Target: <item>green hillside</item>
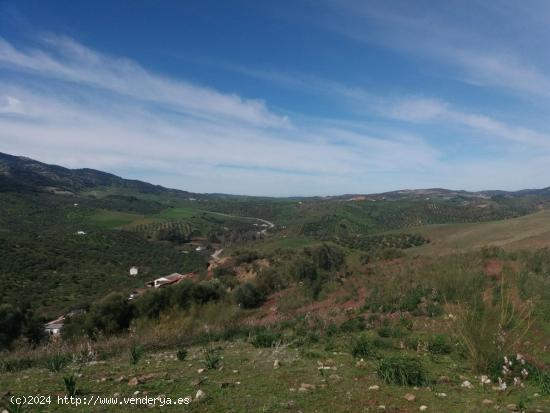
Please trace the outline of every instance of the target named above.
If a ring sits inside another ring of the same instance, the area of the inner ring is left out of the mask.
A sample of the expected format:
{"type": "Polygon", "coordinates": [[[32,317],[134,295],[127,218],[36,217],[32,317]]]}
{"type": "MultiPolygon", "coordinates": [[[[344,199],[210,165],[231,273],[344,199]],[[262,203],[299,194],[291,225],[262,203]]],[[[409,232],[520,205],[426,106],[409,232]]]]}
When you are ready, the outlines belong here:
{"type": "MultiPolygon", "coordinates": [[[[540,411],[550,403],[550,360],[547,347],[550,337],[550,222],[548,190],[472,193],[436,189],[372,195],[323,198],[268,198],[192,194],[128,180],[96,171],[69,170],[15,157],[0,157],[0,389],[0,407],[18,411],[5,395],[27,392],[95,397],[145,395],[192,398],[188,411],[379,411],[436,411],[463,412],[465,403],[475,411],[494,411],[497,405],[512,411],[540,411]],[[157,289],[144,287],[147,281],[175,272],[196,274],[190,279],[157,289]],[[60,337],[53,341],[44,336],[44,322],[66,314],[60,337]],[[519,357],[517,366],[502,374],[504,358],[519,357]],[[137,277],[128,275],[131,266],[140,268],[137,277]],[[129,294],[138,288],[142,292],[129,301],[129,294]],[[481,384],[482,374],[492,383],[481,384]]],[[[54,405],[29,411],[80,411],[75,407],[54,405]]],[[[163,411],[183,411],[181,406],[164,406],[163,411]]],[[[135,407],[117,405],[117,410],[130,411],[135,407]]]]}

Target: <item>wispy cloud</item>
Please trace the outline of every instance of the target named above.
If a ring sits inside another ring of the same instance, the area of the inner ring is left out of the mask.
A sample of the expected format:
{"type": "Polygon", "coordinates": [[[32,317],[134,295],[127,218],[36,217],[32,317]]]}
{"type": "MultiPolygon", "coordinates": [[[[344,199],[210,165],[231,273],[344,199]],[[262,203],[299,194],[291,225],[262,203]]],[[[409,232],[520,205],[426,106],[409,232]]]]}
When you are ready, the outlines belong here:
{"type": "Polygon", "coordinates": [[[550,78],[548,74],[548,54],[543,52],[544,44],[542,40],[550,35],[546,17],[550,16],[548,2],[530,2],[530,6],[516,7],[509,2],[493,2],[472,7],[460,3],[440,2],[421,5],[405,1],[384,2],[342,1],[336,2],[328,0],[320,3],[318,25],[360,42],[382,46],[395,51],[408,54],[423,61],[431,60],[448,66],[445,76],[452,76],[465,82],[485,87],[495,88],[520,94],[546,98],[550,98],[550,78]]]}
{"type": "Polygon", "coordinates": [[[131,60],[106,56],[66,38],[50,37],[42,48],[23,50],[5,41],[0,42],[0,63],[7,72],[17,73],[18,77],[0,82],[0,150],[72,167],[96,167],[145,179],[153,175],[163,184],[196,191],[282,195],[380,191],[388,184],[376,178],[385,174],[422,175],[437,162],[438,151],[417,137],[402,138],[386,134],[369,134],[326,121],[323,125],[298,115],[299,123],[294,124],[268,110],[264,104],[152,73],[131,60]],[[356,180],[357,176],[368,177],[368,181],[356,180]],[[219,168],[230,164],[233,168],[219,168]]]}
{"type": "Polygon", "coordinates": [[[222,116],[235,120],[265,127],[280,127],[290,125],[288,120],[269,111],[263,102],[258,100],[245,100],[236,95],[223,94],[209,88],[195,85],[182,81],[175,81],[159,75],[151,73],[130,60],[123,58],[115,58],[98,53],[68,38],[49,35],[42,38],[45,48],[24,50],[18,49],[0,37],[0,65],[33,74],[105,89],[134,98],[166,105],[172,109],[186,114],[211,118],[222,116]]]}
{"type": "Polygon", "coordinates": [[[544,186],[543,166],[550,157],[547,134],[507,123],[473,110],[465,110],[443,100],[412,95],[404,97],[378,96],[362,88],[308,76],[294,76],[248,69],[248,75],[344,100],[377,118],[375,123],[359,118],[320,119],[298,113],[288,113],[288,119],[261,101],[223,92],[180,79],[170,78],[151,71],[129,59],[106,55],[67,38],[48,36],[31,48],[24,48],[0,39],[0,151],[24,155],[72,167],[93,167],[170,186],[200,192],[223,192],[265,195],[317,195],[359,192],[373,192],[410,187],[451,186],[471,189],[508,188],[526,178],[534,185],[544,186]],[[473,132],[514,145],[520,143],[527,148],[525,152],[491,161],[474,159],[456,163],[433,138],[412,131],[411,125],[440,125],[458,141],[465,140],[473,132]],[[492,178],[481,181],[473,171],[486,171],[492,178]],[[468,133],[454,133],[453,127],[466,128],[468,133]],[[531,168],[524,168],[527,158],[531,168]]]}
{"type": "Polygon", "coordinates": [[[529,128],[514,126],[482,114],[461,111],[454,108],[449,104],[440,100],[424,98],[404,98],[393,103],[392,107],[383,111],[394,118],[411,122],[430,122],[449,123],[469,128],[474,131],[481,133],[491,138],[503,139],[517,143],[550,149],[550,134],[545,134],[529,128]]]}

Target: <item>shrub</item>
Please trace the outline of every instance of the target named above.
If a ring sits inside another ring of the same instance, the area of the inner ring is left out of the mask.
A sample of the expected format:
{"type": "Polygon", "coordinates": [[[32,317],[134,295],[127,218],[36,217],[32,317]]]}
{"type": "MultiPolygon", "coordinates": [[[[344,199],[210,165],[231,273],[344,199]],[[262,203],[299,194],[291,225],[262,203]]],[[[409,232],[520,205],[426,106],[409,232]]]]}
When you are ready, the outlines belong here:
{"type": "Polygon", "coordinates": [[[63,367],[67,364],[69,360],[67,356],[63,354],[59,353],[52,355],[48,357],[46,361],[46,365],[49,370],[53,372],[57,372],[61,371],[63,367]]]}
{"type": "Polygon", "coordinates": [[[259,289],[267,293],[278,291],[284,289],[288,285],[288,281],[286,277],[279,273],[273,268],[269,268],[261,270],[258,274],[256,281],[259,289]]]}
{"type": "Polygon", "coordinates": [[[503,359],[504,355],[513,353],[515,348],[528,331],[531,325],[531,308],[529,304],[515,306],[505,288],[502,280],[500,291],[500,298],[497,303],[492,304],[481,301],[475,301],[467,307],[463,307],[456,320],[454,328],[460,342],[465,349],[465,353],[476,373],[487,373],[492,365],[503,359]]]}
{"type": "Polygon", "coordinates": [[[187,350],[183,349],[179,349],[176,354],[177,359],[180,361],[184,361],[186,358],[188,353],[187,350]]]}
{"type": "Polygon", "coordinates": [[[7,406],[7,410],[2,411],[4,412],[11,413],[21,413],[25,412],[25,404],[21,403],[19,404],[14,401],[10,400],[8,400],[7,406]]]}
{"type": "Polygon", "coordinates": [[[128,301],[126,296],[116,293],[111,293],[92,306],[86,318],[86,330],[91,337],[96,337],[99,331],[106,334],[112,334],[120,332],[128,328],[133,317],[133,307],[128,301]]]}
{"type": "Polygon", "coordinates": [[[74,374],[70,375],[72,376],[65,376],[64,375],[63,380],[68,397],[69,396],[76,396],[77,394],[76,382],[76,378],[74,374]]]}
{"type": "Polygon", "coordinates": [[[142,357],[144,353],[144,351],[142,347],[134,343],[131,346],[129,351],[130,361],[134,365],[138,363],[142,357]]]}
{"type": "Polygon", "coordinates": [[[401,303],[401,310],[406,311],[412,311],[416,310],[418,306],[426,295],[426,290],[419,286],[414,288],[407,291],[404,296],[401,303]]]}
{"type": "Polygon", "coordinates": [[[342,332],[346,332],[348,333],[353,332],[364,331],[366,328],[366,326],[364,318],[360,316],[361,317],[356,317],[348,320],[343,323],[340,325],[340,329],[342,332]]]}
{"type": "Polygon", "coordinates": [[[399,325],[409,331],[412,331],[413,329],[413,323],[412,319],[407,318],[402,316],[399,320],[399,325]]]}
{"type": "Polygon", "coordinates": [[[437,335],[433,337],[428,341],[428,351],[433,354],[447,354],[451,353],[452,347],[448,342],[445,336],[441,335],[437,335]]]}
{"type": "Polygon", "coordinates": [[[376,354],[374,347],[375,347],[373,343],[364,335],[361,335],[353,342],[351,350],[353,357],[358,358],[363,358],[375,356],[376,354]]]}
{"type": "Polygon", "coordinates": [[[0,372],[14,372],[23,370],[31,368],[35,364],[32,359],[24,358],[14,358],[16,359],[4,360],[0,360],[0,372]]]}
{"type": "Polygon", "coordinates": [[[426,309],[427,315],[430,317],[437,317],[442,315],[443,313],[443,309],[441,305],[437,302],[430,301],[427,306],[426,309]]]}
{"type": "Polygon", "coordinates": [[[336,324],[332,323],[330,323],[326,328],[326,334],[328,337],[332,337],[338,334],[339,330],[338,326],[336,324]]]}
{"type": "Polygon", "coordinates": [[[270,330],[259,330],[256,334],[252,340],[251,344],[256,347],[262,347],[267,348],[271,347],[281,340],[281,334],[277,332],[270,330]]]}
{"type": "Polygon", "coordinates": [[[211,282],[200,282],[202,283],[195,284],[195,288],[193,290],[193,300],[195,303],[202,304],[212,301],[218,300],[221,296],[221,293],[217,285],[211,282]]]}
{"type": "Polygon", "coordinates": [[[379,362],[377,373],[379,377],[389,384],[416,386],[423,386],[428,382],[425,370],[421,362],[418,358],[401,356],[396,356],[383,359],[379,362]]]}
{"type": "Polygon", "coordinates": [[[238,265],[245,263],[250,263],[260,258],[261,258],[258,252],[254,250],[245,250],[243,251],[239,251],[236,253],[235,264],[238,265]]]}
{"type": "Polygon", "coordinates": [[[343,265],[345,256],[343,250],[339,247],[327,244],[322,245],[314,248],[309,248],[305,250],[306,255],[310,255],[317,267],[323,270],[337,270],[343,265]]]}
{"type": "Polygon", "coordinates": [[[155,290],[146,292],[145,294],[135,301],[137,312],[140,317],[154,318],[158,318],[161,312],[165,311],[170,305],[170,289],[155,289],[155,290]]]}
{"type": "Polygon", "coordinates": [[[546,395],[550,395],[550,371],[538,371],[537,369],[536,378],[540,391],[541,394],[546,395]]]}
{"type": "Polygon", "coordinates": [[[254,285],[250,283],[244,283],[235,290],[235,299],[240,306],[247,309],[259,307],[263,303],[265,299],[265,295],[254,285]]]}
{"type": "Polygon", "coordinates": [[[221,361],[221,357],[220,356],[218,350],[209,345],[209,346],[203,348],[203,354],[204,356],[203,363],[206,369],[217,369],[221,361]]]}

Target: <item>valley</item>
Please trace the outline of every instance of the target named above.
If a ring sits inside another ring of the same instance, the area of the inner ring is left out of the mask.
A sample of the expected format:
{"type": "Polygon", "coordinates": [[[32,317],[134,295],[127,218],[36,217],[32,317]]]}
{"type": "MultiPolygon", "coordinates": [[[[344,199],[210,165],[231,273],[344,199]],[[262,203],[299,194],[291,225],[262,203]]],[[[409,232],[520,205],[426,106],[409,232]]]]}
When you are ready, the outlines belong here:
{"type": "MultiPolygon", "coordinates": [[[[319,412],[392,411],[438,411],[463,412],[465,402],[475,411],[544,411],[550,403],[550,251],[550,197],[547,189],[506,193],[449,191],[439,189],[334,197],[274,198],[189,193],[122,179],[99,171],[66,169],[3,154],[0,158],[0,324],[1,402],[10,410],[9,395],[26,392],[93,397],[151,396],[190,397],[186,411],[315,411],[319,412]],[[44,324],[63,316],[60,331],[44,336],[44,324]],[[502,373],[503,357],[512,358],[523,368],[508,366],[502,373]],[[159,287],[146,287],[155,278],[159,287]]],[[[29,411],[77,411],[74,406],[52,406],[29,411]]],[[[182,406],[163,406],[164,411],[181,411],[182,406]]],[[[119,405],[116,411],[132,411],[134,407],[119,405]]]]}

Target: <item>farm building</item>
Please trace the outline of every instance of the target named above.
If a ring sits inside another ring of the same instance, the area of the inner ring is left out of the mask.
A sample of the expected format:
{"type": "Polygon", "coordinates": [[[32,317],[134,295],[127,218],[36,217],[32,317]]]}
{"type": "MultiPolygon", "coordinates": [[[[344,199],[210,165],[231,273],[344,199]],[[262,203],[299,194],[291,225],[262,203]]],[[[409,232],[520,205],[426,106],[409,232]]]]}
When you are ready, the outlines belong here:
{"type": "Polygon", "coordinates": [[[188,273],[183,275],[178,273],[174,273],[172,274],[147,282],[147,286],[150,287],[158,288],[163,286],[176,284],[180,282],[185,279],[195,278],[196,274],[194,273],[188,273]]]}
{"type": "Polygon", "coordinates": [[[58,336],[61,332],[65,319],[65,316],[60,316],[60,317],[45,324],[44,327],[45,333],[50,336],[58,336]]]}

